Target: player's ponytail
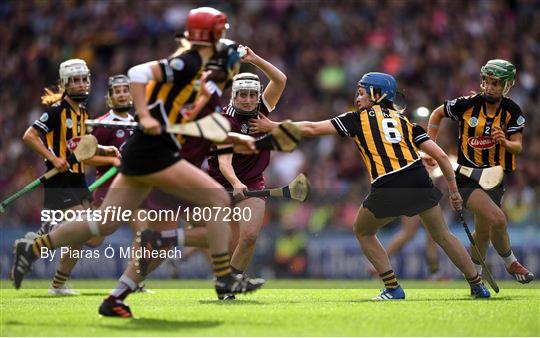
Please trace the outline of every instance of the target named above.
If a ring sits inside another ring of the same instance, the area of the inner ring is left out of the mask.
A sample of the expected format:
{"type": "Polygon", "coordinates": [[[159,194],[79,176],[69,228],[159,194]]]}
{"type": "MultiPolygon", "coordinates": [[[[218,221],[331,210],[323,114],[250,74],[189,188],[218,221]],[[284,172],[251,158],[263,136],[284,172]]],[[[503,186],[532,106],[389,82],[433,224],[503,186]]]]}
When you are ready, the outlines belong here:
{"type": "Polygon", "coordinates": [[[50,106],[62,100],[63,96],[63,92],[62,94],[57,87],[56,89],[50,88],[45,88],[44,90],[44,94],[41,98],[41,102],[43,105],[50,106]]]}

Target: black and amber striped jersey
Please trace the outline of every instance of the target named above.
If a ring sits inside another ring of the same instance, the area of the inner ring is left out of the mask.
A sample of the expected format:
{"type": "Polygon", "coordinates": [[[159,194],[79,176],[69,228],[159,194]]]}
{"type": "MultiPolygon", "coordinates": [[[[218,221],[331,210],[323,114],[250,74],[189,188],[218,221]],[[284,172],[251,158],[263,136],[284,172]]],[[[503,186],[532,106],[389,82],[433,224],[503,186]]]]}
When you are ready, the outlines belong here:
{"type": "Polygon", "coordinates": [[[341,136],[348,136],[354,139],[371,177],[371,184],[381,183],[384,176],[403,170],[423,165],[418,152],[418,145],[430,139],[421,126],[411,124],[406,117],[394,111],[376,105],[368,109],[358,112],[349,112],[332,119],[332,123],[341,136]]]}
{"type": "MultiPolygon", "coordinates": [[[[146,89],[146,94],[147,102],[151,115],[163,124],[166,125],[182,122],[181,109],[185,104],[194,102],[198,91],[198,81],[202,73],[204,64],[198,52],[193,50],[172,58],[159,60],[159,64],[164,76],[164,81],[160,82],[152,80],[148,83],[146,89]]],[[[166,139],[171,141],[179,148],[179,143],[175,137],[171,135],[166,139]]]]}
{"type": "Polygon", "coordinates": [[[458,163],[465,166],[484,167],[489,167],[500,165],[508,172],[515,170],[516,166],[516,156],[507,151],[506,149],[491,138],[493,127],[499,127],[506,133],[507,137],[515,133],[522,133],[525,123],[525,118],[519,106],[509,98],[504,97],[495,113],[491,115],[488,114],[485,100],[481,94],[477,94],[472,96],[456,98],[456,99],[445,101],[444,106],[444,112],[446,116],[459,122],[459,140],[458,163]]]}
{"type": "MultiPolygon", "coordinates": [[[[33,123],[32,127],[39,131],[42,135],[42,139],[47,148],[56,156],[62,158],[66,158],[71,154],[67,146],[67,141],[74,137],[81,136],[86,134],[85,122],[88,118],[88,114],[85,106],[80,104],[79,114],[75,111],[65,99],[50,107],[42,114],[40,118],[33,123]]],[[[84,163],[75,163],[70,168],[71,172],[75,173],[84,174],[84,163]]],[[[47,169],[52,169],[54,166],[46,160],[47,169]]]]}

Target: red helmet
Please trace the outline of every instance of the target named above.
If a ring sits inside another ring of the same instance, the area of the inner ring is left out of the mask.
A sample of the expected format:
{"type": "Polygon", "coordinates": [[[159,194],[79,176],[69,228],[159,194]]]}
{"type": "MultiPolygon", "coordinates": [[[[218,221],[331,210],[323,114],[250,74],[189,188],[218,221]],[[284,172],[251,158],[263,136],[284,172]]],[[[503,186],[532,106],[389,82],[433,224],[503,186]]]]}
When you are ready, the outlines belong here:
{"type": "Polygon", "coordinates": [[[227,22],[227,16],[222,12],[210,7],[199,7],[201,8],[192,9],[189,13],[186,26],[187,35],[186,36],[191,43],[196,44],[211,45],[218,41],[222,37],[223,33],[229,26],[227,22]]]}

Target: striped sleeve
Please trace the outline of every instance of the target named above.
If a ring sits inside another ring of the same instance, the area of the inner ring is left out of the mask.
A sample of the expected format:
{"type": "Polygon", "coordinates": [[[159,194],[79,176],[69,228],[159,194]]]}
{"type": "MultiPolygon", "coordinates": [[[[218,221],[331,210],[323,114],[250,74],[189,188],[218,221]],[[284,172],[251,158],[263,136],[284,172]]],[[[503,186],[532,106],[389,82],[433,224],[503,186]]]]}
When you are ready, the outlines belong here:
{"type": "Polygon", "coordinates": [[[475,97],[470,96],[466,97],[460,97],[452,100],[448,100],[444,102],[444,112],[445,116],[457,121],[463,114],[466,110],[474,104],[475,97]]]}
{"type": "Polygon", "coordinates": [[[413,142],[418,148],[420,144],[426,141],[430,140],[430,138],[427,134],[425,130],[419,125],[415,124],[413,124],[413,130],[412,128],[413,142]]]}
{"type": "Polygon", "coordinates": [[[525,118],[519,106],[513,102],[509,105],[509,111],[511,115],[511,117],[507,126],[507,135],[509,136],[516,133],[522,133],[525,125],[525,118]]]}
{"type": "Polygon", "coordinates": [[[40,132],[46,134],[54,130],[58,127],[58,118],[59,114],[58,109],[54,108],[46,111],[41,115],[39,119],[35,120],[31,126],[40,132]]]}
{"type": "Polygon", "coordinates": [[[330,120],[333,125],[337,131],[339,135],[344,136],[353,137],[361,132],[360,116],[358,112],[348,112],[334,118],[330,120]]]}

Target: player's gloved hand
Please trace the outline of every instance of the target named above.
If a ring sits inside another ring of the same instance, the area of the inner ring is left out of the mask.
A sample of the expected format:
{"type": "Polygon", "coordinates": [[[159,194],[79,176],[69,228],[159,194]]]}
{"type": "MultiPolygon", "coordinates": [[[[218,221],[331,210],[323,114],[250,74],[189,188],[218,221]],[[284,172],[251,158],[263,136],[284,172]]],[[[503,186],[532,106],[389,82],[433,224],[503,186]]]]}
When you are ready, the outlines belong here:
{"type": "Polygon", "coordinates": [[[60,172],[65,172],[69,170],[69,164],[66,159],[58,157],[55,156],[51,161],[54,167],[60,172]]]}
{"type": "Polygon", "coordinates": [[[448,192],[450,193],[449,199],[450,197],[450,203],[452,207],[455,211],[459,211],[462,210],[462,206],[463,202],[462,198],[459,192],[460,191],[454,190],[456,191],[452,191],[448,192]]]}
{"type": "Polygon", "coordinates": [[[279,125],[279,123],[273,121],[268,118],[268,117],[261,113],[259,113],[259,117],[258,119],[254,118],[250,119],[248,123],[250,127],[250,132],[251,134],[262,133],[267,133],[269,132],[279,125]]]}
{"type": "Polygon", "coordinates": [[[161,126],[158,120],[157,120],[148,114],[147,116],[141,118],[139,122],[140,125],[144,133],[150,135],[157,135],[161,134],[161,126]]]}

